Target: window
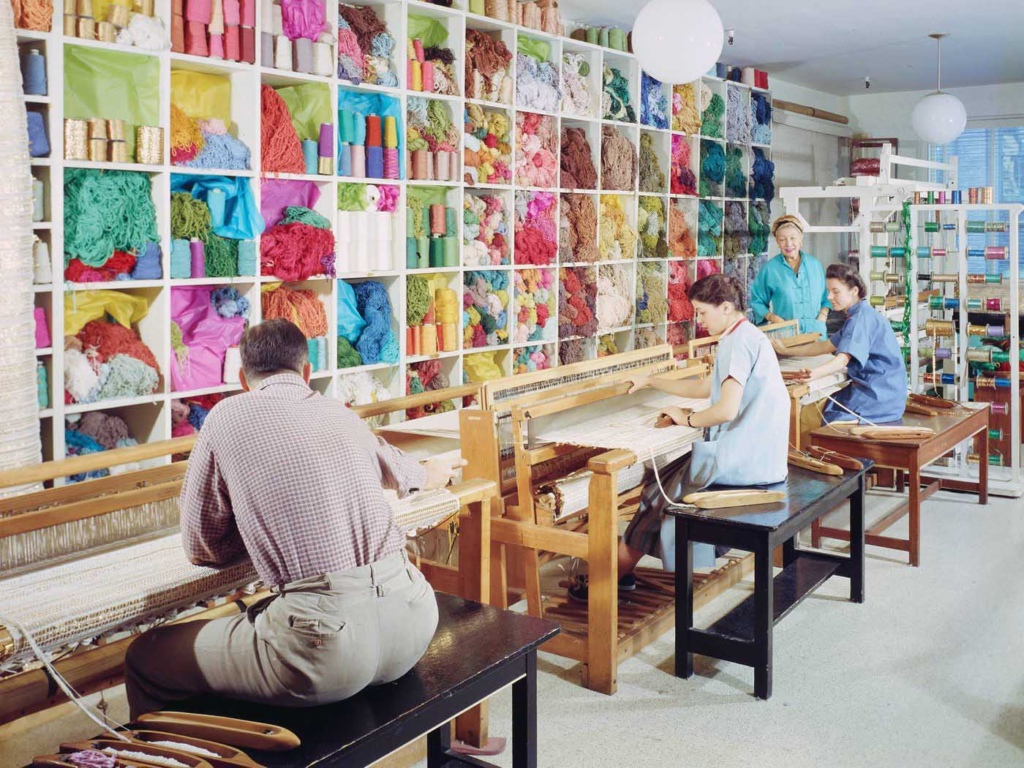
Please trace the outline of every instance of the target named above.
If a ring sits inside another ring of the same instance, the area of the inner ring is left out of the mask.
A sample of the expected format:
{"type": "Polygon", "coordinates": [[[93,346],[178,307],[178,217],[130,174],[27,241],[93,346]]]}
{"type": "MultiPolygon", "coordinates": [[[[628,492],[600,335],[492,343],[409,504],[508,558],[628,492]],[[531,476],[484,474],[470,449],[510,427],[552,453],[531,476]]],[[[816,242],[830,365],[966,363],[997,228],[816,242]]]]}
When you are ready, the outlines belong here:
{"type": "MultiPolygon", "coordinates": [[[[929,160],[946,162],[955,155],[958,159],[958,186],[964,193],[964,203],[968,202],[966,191],[969,187],[993,186],[993,202],[998,203],[1024,202],[1024,126],[1005,128],[982,128],[965,130],[955,141],[943,146],[930,145],[929,160]]],[[[994,234],[973,234],[968,236],[968,248],[982,248],[986,245],[1010,246],[1008,233],[994,234]]],[[[988,266],[984,259],[972,258],[967,265],[970,272],[998,271],[1004,274],[1009,273],[1009,262],[1005,261],[988,266]]],[[[1020,223],[1020,242],[1024,242],[1024,216],[1020,223]]]]}

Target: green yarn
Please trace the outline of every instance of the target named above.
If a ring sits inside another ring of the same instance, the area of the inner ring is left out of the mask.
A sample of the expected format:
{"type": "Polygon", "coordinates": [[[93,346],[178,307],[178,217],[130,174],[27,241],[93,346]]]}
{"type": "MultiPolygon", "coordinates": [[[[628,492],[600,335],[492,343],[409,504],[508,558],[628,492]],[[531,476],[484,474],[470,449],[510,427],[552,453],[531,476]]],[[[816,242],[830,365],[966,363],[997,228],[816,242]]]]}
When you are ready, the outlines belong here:
{"type": "Polygon", "coordinates": [[[725,175],[726,197],[739,198],[745,198],[747,194],[746,181],[746,175],[744,169],[744,149],[738,146],[730,145],[727,150],[726,155],[725,175]]]}
{"type": "Polygon", "coordinates": [[[604,119],[635,123],[636,119],[635,111],[630,103],[629,85],[628,81],[617,68],[607,66],[603,66],[603,82],[602,103],[604,119]]]}
{"type": "Polygon", "coordinates": [[[638,227],[641,243],[641,258],[668,258],[668,246],[666,236],[666,214],[664,202],[660,197],[640,197],[638,227]]]}
{"type": "Polygon", "coordinates": [[[238,275],[238,240],[224,238],[210,231],[204,239],[205,272],[207,277],[233,277],[238,275]]]}
{"type": "Polygon", "coordinates": [[[666,188],[665,174],[660,167],[658,159],[654,149],[653,136],[647,132],[641,134],[639,156],[639,182],[641,191],[653,193],[664,193],[666,188]]]}
{"type": "Polygon", "coordinates": [[[698,257],[709,257],[718,255],[722,232],[722,222],[724,214],[721,208],[713,202],[701,200],[699,204],[698,223],[698,257]]]}
{"type": "Polygon", "coordinates": [[[751,205],[748,219],[750,236],[751,234],[750,252],[755,255],[761,255],[767,251],[770,231],[768,204],[764,201],[757,201],[751,205]]]}
{"type": "Polygon", "coordinates": [[[184,345],[182,332],[180,326],[175,322],[171,320],[170,336],[171,344],[177,358],[179,365],[184,365],[187,361],[189,352],[188,347],[184,345]]]}
{"type": "Polygon", "coordinates": [[[115,250],[142,252],[148,242],[159,243],[150,178],[147,174],[123,171],[68,168],[64,173],[64,250],[66,262],[78,257],[87,266],[102,267],[115,250]]]}
{"type": "Polygon", "coordinates": [[[715,142],[708,142],[702,141],[700,146],[701,162],[701,170],[699,186],[699,196],[704,197],[714,197],[721,196],[721,186],[725,176],[726,166],[725,152],[722,146],[715,142]]]}
{"type": "Polygon", "coordinates": [[[366,185],[362,184],[348,183],[342,183],[338,185],[338,209],[342,211],[354,211],[359,212],[367,210],[366,185]]]}
{"type": "Polygon", "coordinates": [[[300,206],[287,206],[284,211],[284,216],[280,224],[301,223],[325,230],[332,230],[332,223],[325,217],[313,210],[300,206]]]}
{"type": "Polygon", "coordinates": [[[718,94],[714,94],[702,116],[701,135],[713,138],[723,138],[723,120],[725,109],[725,100],[718,94]]]}
{"type": "Polygon", "coordinates": [[[424,277],[415,275],[409,277],[407,281],[407,307],[406,318],[408,327],[421,325],[423,319],[430,307],[431,298],[430,289],[430,281],[424,277]]]}
{"type": "Polygon", "coordinates": [[[171,239],[182,239],[189,240],[193,238],[204,239],[211,230],[212,226],[209,208],[205,203],[186,192],[176,192],[171,194],[171,239]]]}
{"type": "Polygon", "coordinates": [[[337,342],[337,347],[338,369],[343,368],[356,367],[362,365],[362,359],[360,353],[352,347],[348,340],[343,335],[338,335],[337,342]]]}

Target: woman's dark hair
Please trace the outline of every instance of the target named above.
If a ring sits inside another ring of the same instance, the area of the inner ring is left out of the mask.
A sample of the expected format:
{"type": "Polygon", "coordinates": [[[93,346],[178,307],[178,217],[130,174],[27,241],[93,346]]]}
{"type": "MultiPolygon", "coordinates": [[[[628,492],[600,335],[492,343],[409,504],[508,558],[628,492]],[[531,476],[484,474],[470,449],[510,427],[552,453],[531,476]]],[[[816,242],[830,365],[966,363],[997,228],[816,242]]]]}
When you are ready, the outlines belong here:
{"type": "Polygon", "coordinates": [[[706,304],[717,306],[725,302],[731,302],[738,311],[745,311],[745,290],[737,278],[722,274],[712,274],[697,281],[689,288],[688,295],[691,301],[699,301],[706,304]]]}
{"type": "Polygon", "coordinates": [[[287,320],[278,318],[265,321],[246,330],[239,343],[242,366],[247,378],[253,382],[272,374],[284,372],[293,372],[301,374],[308,359],[308,345],[305,335],[295,324],[287,320]]]}
{"type": "Polygon", "coordinates": [[[851,289],[857,289],[859,294],[859,299],[865,299],[869,295],[865,284],[859,273],[848,265],[842,264],[830,264],[826,270],[826,279],[834,279],[839,281],[851,289]]]}

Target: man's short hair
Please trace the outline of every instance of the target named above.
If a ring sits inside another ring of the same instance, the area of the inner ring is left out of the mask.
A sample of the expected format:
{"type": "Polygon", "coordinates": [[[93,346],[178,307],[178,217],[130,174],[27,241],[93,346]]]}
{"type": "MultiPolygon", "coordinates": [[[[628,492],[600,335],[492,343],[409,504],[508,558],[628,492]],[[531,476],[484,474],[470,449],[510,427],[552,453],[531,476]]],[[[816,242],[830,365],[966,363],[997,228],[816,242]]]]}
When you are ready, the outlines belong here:
{"type": "Polygon", "coordinates": [[[301,375],[308,360],[308,349],[306,337],[294,323],[284,319],[272,319],[247,328],[239,344],[242,366],[248,381],[256,381],[276,373],[293,372],[301,375]]]}

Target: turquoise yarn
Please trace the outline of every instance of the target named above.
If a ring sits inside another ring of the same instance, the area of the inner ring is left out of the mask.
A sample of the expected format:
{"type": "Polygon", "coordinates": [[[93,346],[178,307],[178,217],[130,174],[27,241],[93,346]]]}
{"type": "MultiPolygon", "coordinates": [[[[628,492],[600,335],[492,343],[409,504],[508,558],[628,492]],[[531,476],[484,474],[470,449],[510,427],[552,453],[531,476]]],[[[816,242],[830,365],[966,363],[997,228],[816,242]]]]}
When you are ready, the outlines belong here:
{"type": "Polygon", "coordinates": [[[67,168],[64,172],[65,191],[64,206],[64,249],[66,262],[75,257],[90,267],[102,267],[115,250],[143,253],[147,243],[161,241],[157,228],[150,178],[147,174],[124,171],[67,168]]]}
{"type": "Polygon", "coordinates": [[[699,193],[701,197],[720,196],[722,183],[725,177],[726,163],[725,152],[722,146],[715,142],[701,142],[701,175],[699,187],[699,193]]]}
{"type": "Polygon", "coordinates": [[[393,338],[391,327],[391,306],[386,287],[382,283],[375,281],[368,281],[352,285],[356,296],[357,310],[367,323],[355,346],[360,355],[364,364],[369,365],[381,362],[393,362],[397,360],[384,360],[384,349],[393,338]]]}
{"type": "Polygon", "coordinates": [[[698,217],[698,257],[710,257],[718,254],[722,231],[723,210],[717,205],[709,201],[700,201],[698,217]]]}
{"type": "Polygon", "coordinates": [[[726,187],[726,196],[734,198],[745,198],[747,194],[747,186],[744,168],[744,151],[742,147],[730,145],[726,153],[725,181],[726,187]]]}

